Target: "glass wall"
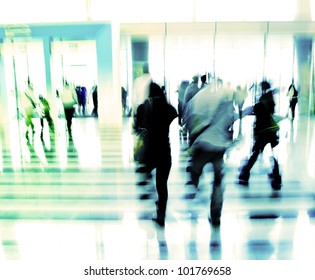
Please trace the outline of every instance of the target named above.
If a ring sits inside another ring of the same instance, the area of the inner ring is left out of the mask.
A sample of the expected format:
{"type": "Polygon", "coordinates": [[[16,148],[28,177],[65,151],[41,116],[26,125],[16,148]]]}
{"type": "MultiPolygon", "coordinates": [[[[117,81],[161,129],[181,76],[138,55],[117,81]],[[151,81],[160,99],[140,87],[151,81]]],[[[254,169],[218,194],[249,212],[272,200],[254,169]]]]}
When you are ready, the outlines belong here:
{"type": "MultiPolygon", "coordinates": [[[[3,60],[4,60],[6,91],[8,95],[8,104],[10,108],[16,108],[17,105],[16,100],[18,100],[20,94],[26,90],[27,82],[30,81],[33,85],[35,93],[39,94],[46,95],[46,83],[45,70],[43,46],[42,42],[40,41],[25,39],[20,39],[11,42],[7,42],[1,45],[3,60]]],[[[16,118],[16,110],[8,110],[11,119],[16,118]]]]}
{"type": "MultiPolygon", "coordinates": [[[[149,59],[150,71],[153,79],[161,85],[165,85],[171,103],[177,106],[177,90],[179,85],[182,80],[186,80],[191,81],[194,75],[203,75],[220,77],[224,82],[229,83],[234,87],[240,85],[250,87],[258,83],[264,78],[268,79],[275,87],[279,88],[279,93],[276,98],[279,112],[285,115],[287,108],[287,99],[286,94],[293,77],[293,70],[294,48],[293,37],[289,35],[274,34],[270,35],[262,33],[257,34],[253,33],[244,33],[240,34],[226,33],[222,33],[218,34],[200,30],[196,32],[186,30],[182,32],[172,32],[172,30],[168,30],[164,34],[156,35],[147,34],[147,39],[149,43],[149,59]]],[[[126,77],[132,68],[130,62],[131,58],[128,65],[127,59],[123,61],[125,72],[126,77]]],[[[126,41],[132,40],[133,34],[121,38],[126,46],[126,41]]],[[[129,87],[132,85],[132,80],[130,80],[129,87]]]]}

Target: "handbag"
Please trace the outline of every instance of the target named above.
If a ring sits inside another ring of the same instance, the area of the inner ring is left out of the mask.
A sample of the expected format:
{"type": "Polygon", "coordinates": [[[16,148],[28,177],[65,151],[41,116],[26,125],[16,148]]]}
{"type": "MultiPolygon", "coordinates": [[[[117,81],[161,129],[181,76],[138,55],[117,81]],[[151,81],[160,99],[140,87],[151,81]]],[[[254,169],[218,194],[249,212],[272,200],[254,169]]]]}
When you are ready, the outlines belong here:
{"type": "MultiPolygon", "coordinates": [[[[137,138],[136,137],[136,142],[134,146],[134,160],[139,163],[147,163],[149,158],[150,134],[149,132],[151,128],[152,100],[151,98],[147,98],[145,102],[139,106],[137,111],[141,108],[143,109],[143,113],[141,119],[136,121],[135,129],[137,138]]],[[[137,112],[137,118],[140,116],[139,112],[137,112]]]]}
{"type": "Polygon", "coordinates": [[[143,128],[142,127],[140,131],[137,135],[136,142],[134,146],[134,160],[137,162],[141,163],[145,163],[147,159],[147,154],[149,142],[148,139],[148,133],[147,129],[143,128]]]}

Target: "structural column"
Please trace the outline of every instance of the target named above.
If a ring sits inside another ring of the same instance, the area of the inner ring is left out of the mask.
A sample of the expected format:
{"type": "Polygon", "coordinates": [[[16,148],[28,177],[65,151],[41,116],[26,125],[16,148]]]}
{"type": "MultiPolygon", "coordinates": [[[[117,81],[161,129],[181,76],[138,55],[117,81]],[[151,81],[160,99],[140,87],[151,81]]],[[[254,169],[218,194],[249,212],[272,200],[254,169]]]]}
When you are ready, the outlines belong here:
{"type": "MultiPolygon", "coordinates": [[[[299,115],[306,115],[311,111],[310,104],[310,98],[312,93],[311,89],[312,73],[312,69],[313,41],[311,37],[297,36],[295,39],[296,61],[297,63],[297,78],[300,92],[299,101],[299,115]]],[[[300,0],[295,2],[297,3],[295,20],[298,21],[309,22],[312,20],[311,13],[311,0],[300,0]]]]}
{"type": "Polygon", "coordinates": [[[303,115],[307,115],[310,111],[310,94],[312,94],[310,90],[311,82],[312,70],[311,72],[312,64],[312,46],[313,44],[312,39],[304,38],[295,38],[295,44],[297,63],[297,77],[299,88],[299,114],[303,115]]]}
{"type": "Polygon", "coordinates": [[[120,79],[120,67],[119,69],[120,61],[119,57],[120,52],[119,25],[114,23],[111,25],[104,25],[98,33],[96,39],[97,59],[98,81],[98,107],[99,123],[102,125],[106,124],[111,125],[120,125],[122,122],[120,79]]]}

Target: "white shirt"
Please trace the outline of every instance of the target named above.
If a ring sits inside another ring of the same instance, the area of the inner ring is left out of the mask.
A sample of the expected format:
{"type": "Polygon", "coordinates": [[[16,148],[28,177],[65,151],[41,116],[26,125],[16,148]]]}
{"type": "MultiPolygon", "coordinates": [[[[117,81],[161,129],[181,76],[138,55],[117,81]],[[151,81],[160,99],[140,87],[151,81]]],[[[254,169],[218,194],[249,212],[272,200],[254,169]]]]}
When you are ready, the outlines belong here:
{"type": "Polygon", "coordinates": [[[197,93],[188,104],[187,113],[184,120],[187,121],[188,127],[192,135],[197,133],[210,124],[210,126],[201,133],[196,139],[193,144],[193,149],[201,146],[206,149],[215,150],[220,150],[228,148],[232,144],[231,131],[231,127],[234,121],[234,114],[233,99],[234,89],[223,87],[217,90],[211,86],[207,86],[197,93]]]}
{"type": "Polygon", "coordinates": [[[75,90],[68,86],[68,87],[66,86],[61,93],[60,97],[64,107],[66,108],[70,108],[74,106],[77,102],[77,95],[75,91],[75,90]]]}
{"type": "Polygon", "coordinates": [[[137,107],[144,102],[144,101],[149,95],[149,88],[150,84],[152,81],[151,75],[149,74],[143,74],[143,75],[135,79],[134,82],[132,92],[132,107],[134,112],[136,112],[137,107]]]}

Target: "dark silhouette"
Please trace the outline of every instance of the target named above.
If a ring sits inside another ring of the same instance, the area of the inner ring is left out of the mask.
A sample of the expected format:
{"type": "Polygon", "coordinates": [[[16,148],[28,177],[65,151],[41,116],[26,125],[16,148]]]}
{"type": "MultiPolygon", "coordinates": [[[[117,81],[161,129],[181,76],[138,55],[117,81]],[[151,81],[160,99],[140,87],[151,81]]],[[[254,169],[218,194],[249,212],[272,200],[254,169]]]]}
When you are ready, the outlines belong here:
{"type": "Polygon", "coordinates": [[[75,109],[74,107],[77,102],[77,96],[75,90],[76,89],[71,88],[69,84],[66,81],[64,87],[60,94],[64,109],[68,134],[69,138],[72,139],[72,120],[74,115],[75,109]]]}
{"type": "Polygon", "coordinates": [[[92,95],[93,105],[93,109],[91,115],[94,117],[98,117],[98,92],[97,85],[95,85],[92,89],[92,95]]]}
{"type": "Polygon", "coordinates": [[[44,121],[46,118],[47,123],[48,123],[50,135],[53,134],[54,134],[55,130],[53,120],[50,113],[50,106],[48,100],[41,95],[40,94],[39,98],[41,105],[42,113],[40,118],[41,130],[41,134],[40,136],[42,141],[43,139],[44,125],[44,121]]]}
{"type": "Polygon", "coordinates": [[[295,112],[296,106],[298,102],[298,91],[295,86],[293,82],[291,82],[293,83],[289,86],[287,95],[289,95],[289,107],[291,114],[291,119],[294,120],[295,116],[295,112]]]}
{"type": "Polygon", "coordinates": [[[122,110],[123,116],[126,116],[127,114],[126,109],[127,111],[127,92],[125,88],[123,87],[121,87],[121,94],[122,110]]]}
{"type": "Polygon", "coordinates": [[[169,135],[169,127],[173,120],[178,116],[175,108],[167,102],[167,100],[161,88],[155,83],[150,83],[149,98],[137,108],[137,117],[135,123],[135,130],[139,131],[146,128],[148,140],[147,154],[145,162],[145,166],[147,173],[151,173],[152,169],[156,169],[156,189],[158,197],[156,204],[156,215],[153,219],[159,226],[164,226],[168,196],[168,190],[167,183],[172,163],[171,158],[171,153],[169,135]]]}
{"type": "Polygon", "coordinates": [[[184,104],[184,100],[185,92],[187,88],[189,85],[189,81],[187,80],[183,80],[180,85],[177,91],[178,93],[178,120],[180,127],[182,124],[183,112],[184,104]]]}
{"type": "Polygon", "coordinates": [[[208,84],[206,80],[207,80],[207,79],[206,75],[203,75],[200,77],[201,83],[200,89],[204,88],[204,87],[208,85],[206,84],[208,84]]]}
{"type": "Polygon", "coordinates": [[[199,80],[198,76],[193,76],[192,81],[187,88],[185,92],[184,99],[184,109],[183,109],[185,112],[185,109],[189,102],[196,94],[200,89],[198,86],[198,80],[199,80]]]}
{"type": "MultiPolygon", "coordinates": [[[[242,167],[239,176],[239,184],[243,185],[247,185],[250,177],[250,170],[254,165],[258,158],[259,154],[263,152],[266,145],[270,144],[272,149],[279,144],[278,132],[279,128],[273,117],[275,109],[275,104],[273,96],[274,92],[271,88],[270,83],[266,81],[262,81],[260,84],[262,94],[260,98],[259,97],[259,102],[255,104],[253,108],[253,112],[256,118],[254,128],[254,144],[252,149],[252,153],[250,157],[245,163],[242,167]]],[[[282,182],[277,159],[273,156],[271,159],[271,163],[273,167],[272,172],[268,174],[270,179],[272,188],[275,190],[281,190],[282,182]]]]}
{"type": "Polygon", "coordinates": [[[79,115],[85,116],[86,112],[87,94],[87,92],[86,87],[82,86],[77,86],[76,89],[78,104],[78,111],[79,115]]]}

